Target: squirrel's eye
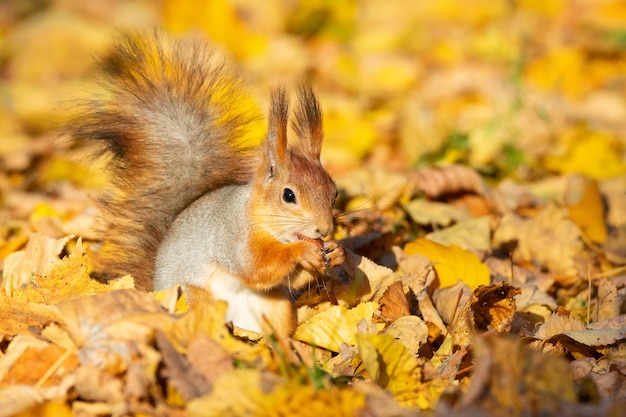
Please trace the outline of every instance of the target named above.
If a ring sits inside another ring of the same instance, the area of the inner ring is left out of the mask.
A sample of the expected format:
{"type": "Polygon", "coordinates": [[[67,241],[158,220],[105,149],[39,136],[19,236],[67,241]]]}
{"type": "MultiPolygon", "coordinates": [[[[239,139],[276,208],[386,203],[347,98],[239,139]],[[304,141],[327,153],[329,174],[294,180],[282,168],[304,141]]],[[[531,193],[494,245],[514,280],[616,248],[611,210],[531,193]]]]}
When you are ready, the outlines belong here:
{"type": "Polygon", "coordinates": [[[288,203],[295,203],[296,201],[296,196],[294,192],[290,189],[289,188],[285,188],[283,191],[283,200],[288,203]]]}
{"type": "Polygon", "coordinates": [[[338,197],[339,193],[339,192],[340,191],[336,190],[335,193],[333,200],[333,205],[336,201],[338,197]]]}

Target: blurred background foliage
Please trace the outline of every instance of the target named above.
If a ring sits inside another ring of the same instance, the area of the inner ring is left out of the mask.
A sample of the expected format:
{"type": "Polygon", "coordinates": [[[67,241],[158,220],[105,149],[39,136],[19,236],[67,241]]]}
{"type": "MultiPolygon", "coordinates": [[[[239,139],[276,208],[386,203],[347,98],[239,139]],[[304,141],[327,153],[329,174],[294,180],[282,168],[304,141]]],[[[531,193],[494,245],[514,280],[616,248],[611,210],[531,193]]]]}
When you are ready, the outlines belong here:
{"type": "Polygon", "coordinates": [[[49,138],[72,112],[66,104],[81,94],[90,94],[93,57],[108,47],[120,28],[140,29],[163,27],[174,33],[197,33],[208,36],[240,64],[259,107],[263,110],[270,85],[281,82],[291,85],[310,82],[320,95],[325,115],[326,140],[323,156],[332,173],[341,174],[363,165],[403,169],[435,164],[465,163],[496,180],[506,177],[525,181],[554,174],[578,172],[597,179],[626,173],[626,3],[619,0],[441,0],[430,2],[406,0],[312,0],[298,1],[276,0],[161,0],[80,0],[4,0],[0,4],[0,157],[5,171],[13,173],[12,181],[29,181],[36,186],[48,180],[68,176],[85,183],[85,174],[59,157],[52,159],[30,180],[25,172],[46,151],[49,138]]]}

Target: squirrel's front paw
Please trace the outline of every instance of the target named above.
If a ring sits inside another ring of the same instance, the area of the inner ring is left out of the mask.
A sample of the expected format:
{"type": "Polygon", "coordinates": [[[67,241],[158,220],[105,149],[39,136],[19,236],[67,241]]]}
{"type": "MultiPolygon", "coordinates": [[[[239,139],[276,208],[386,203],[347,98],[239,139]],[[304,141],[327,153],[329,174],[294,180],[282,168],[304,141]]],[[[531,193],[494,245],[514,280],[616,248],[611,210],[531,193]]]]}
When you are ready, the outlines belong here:
{"type": "Polygon", "coordinates": [[[325,265],[325,269],[329,269],[336,266],[341,265],[345,260],[345,253],[343,247],[335,241],[328,241],[324,242],[324,246],[323,250],[325,265]]]}
{"type": "Polygon", "coordinates": [[[304,241],[300,242],[300,244],[303,245],[303,251],[301,256],[298,262],[304,269],[312,272],[314,271],[323,272],[325,265],[325,257],[324,250],[316,244],[304,241]]]}

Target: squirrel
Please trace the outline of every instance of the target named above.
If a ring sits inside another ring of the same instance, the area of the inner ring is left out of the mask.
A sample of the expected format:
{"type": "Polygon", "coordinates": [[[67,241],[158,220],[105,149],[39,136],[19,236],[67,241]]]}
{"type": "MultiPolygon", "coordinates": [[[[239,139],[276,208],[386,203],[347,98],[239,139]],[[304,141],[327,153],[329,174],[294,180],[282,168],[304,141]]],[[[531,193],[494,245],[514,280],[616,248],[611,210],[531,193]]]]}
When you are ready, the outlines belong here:
{"type": "Polygon", "coordinates": [[[338,188],[319,162],[323,138],[322,114],[318,99],[310,87],[300,86],[297,96],[298,102],[292,117],[284,87],[276,87],[271,92],[267,134],[259,146],[241,146],[253,118],[241,106],[243,82],[226,60],[205,41],[186,38],[171,38],[159,33],[147,36],[122,32],[121,38],[101,61],[105,93],[88,100],[70,126],[71,134],[78,142],[96,145],[96,155],[108,155],[106,165],[114,190],[101,195],[99,207],[104,226],[104,236],[94,262],[94,270],[106,279],[131,273],[138,288],[160,290],[181,284],[190,296],[190,303],[203,301],[196,292],[207,291],[211,298],[228,302],[227,321],[240,328],[264,334],[270,331],[290,336],[297,323],[293,301],[295,292],[306,287],[324,270],[341,264],[345,257],[343,248],[334,240],[330,240],[334,225],[332,210],[338,188]],[[289,120],[297,141],[287,141],[289,120]]]}

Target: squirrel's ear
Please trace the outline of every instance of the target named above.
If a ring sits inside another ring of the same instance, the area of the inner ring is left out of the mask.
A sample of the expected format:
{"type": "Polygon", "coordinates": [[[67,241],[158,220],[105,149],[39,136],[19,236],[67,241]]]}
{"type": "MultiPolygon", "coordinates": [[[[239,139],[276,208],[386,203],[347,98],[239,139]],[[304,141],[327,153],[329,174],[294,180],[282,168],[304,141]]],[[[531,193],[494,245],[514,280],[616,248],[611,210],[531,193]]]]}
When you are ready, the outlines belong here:
{"type": "Polygon", "coordinates": [[[323,136],[322,115],[320,106],[317,98],[311,87],[303,85],[299,88],[298,101],[298,107],[295,113],[295,123],[292,125],[299,138],[298,147],[315,158],[319,158],[323,140],[323,136]]]}
{"type": "Polygon", "coordinates": [[[275,170],[278,165],[284,163],[287,151],[287,140],[288,110],[288,102],[284,88],[281,86],[275,88],[271,94],[268,135],[266,141],[266,148],[265,153],[270,165],[269,169],[275,170]]]}

